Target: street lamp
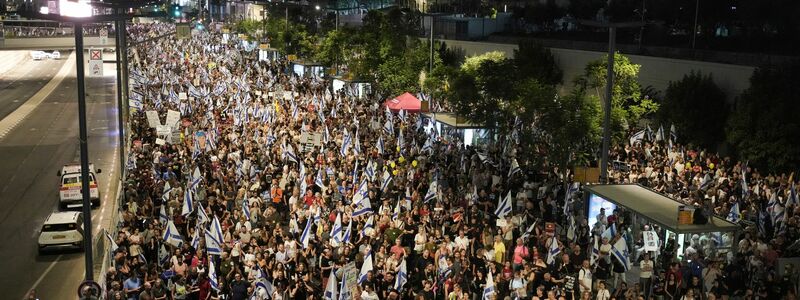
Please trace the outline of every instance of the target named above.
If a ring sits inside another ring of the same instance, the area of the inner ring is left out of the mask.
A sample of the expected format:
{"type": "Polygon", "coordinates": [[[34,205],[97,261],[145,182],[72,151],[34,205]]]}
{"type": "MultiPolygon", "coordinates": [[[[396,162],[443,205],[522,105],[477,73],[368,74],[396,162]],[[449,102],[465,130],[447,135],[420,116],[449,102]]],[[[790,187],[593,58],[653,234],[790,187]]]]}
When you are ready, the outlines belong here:
{"type": "Polygon", "coordinates": [[[592,27],[607,27],[609,30],[609,44],[608,49],[607,72],[606,86],[604,104],[603,139],[602,143],[600,183],[608,184],[608,176],[607,172],[608,162],[608,155],[610,139],[610,130],[611,102],[614,72],[615,41],[617,28],[628,28],[644,26],[645,22],[622,22],[618,23],[591,21],[590,20],[580,20],[579,23],[592,27]]]}

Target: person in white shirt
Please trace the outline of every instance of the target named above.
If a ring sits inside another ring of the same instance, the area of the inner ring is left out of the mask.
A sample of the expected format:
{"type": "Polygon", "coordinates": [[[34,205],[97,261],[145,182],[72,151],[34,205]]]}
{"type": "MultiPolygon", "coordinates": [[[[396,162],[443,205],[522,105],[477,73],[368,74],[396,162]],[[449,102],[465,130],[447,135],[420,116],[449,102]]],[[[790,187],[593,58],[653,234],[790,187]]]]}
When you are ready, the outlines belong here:
{"type": "Polygon", "coordinates": [[[645,294],[645,299],[649,299],[650,287],[652,283],[652,274],[654,265],[652,260],[650,259],[650,255],[648,252],[644,252],[643,260],[640,263],[640,285],[645,294]]]}
{"type": "Polygon", "coordinates": [[[459,233],[459,236],[455,238],[454,242],[455,244],[455,248],[459,250],[468,250],[470,241],[468,240],[470,239],[465,236],[465,232],[462,228],[459,233]]]}
{"type": "Polygon", "coordinates": [[[424,249],[424,247],[427,242],[427,236],[424,227],[419,227],[419,232],[415,235],[414,240],[415,244],[414,247],[414,251],[421,254],[424,249]]]}
{"type": "Polygon", "coordinates": [[[578,273],[578,281],[581,294],[585,291],[592,291],[592,272],[590,266],[589,260],[583,260],[581,268],[578,273]]]}
{"type": "Polygon", "coordinates": [[[606,289],[605,282],[602,281],[598,282],[598,288],[595,300],[608,300],[611,298],[610,293],[608,289],[606,289]]]}

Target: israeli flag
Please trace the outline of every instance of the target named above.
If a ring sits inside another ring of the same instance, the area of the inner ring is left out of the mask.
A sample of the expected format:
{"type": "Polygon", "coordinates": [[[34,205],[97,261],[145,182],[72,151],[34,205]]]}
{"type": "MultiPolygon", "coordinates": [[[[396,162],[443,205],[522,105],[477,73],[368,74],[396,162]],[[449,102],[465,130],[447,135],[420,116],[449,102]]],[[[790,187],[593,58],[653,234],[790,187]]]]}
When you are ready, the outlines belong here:
{"type": "Polygon", "coordinates": [[[517,158],[513,158],[511,162],[511,168],[510,166],[508,177],[512,177],[514,174],[521,173],[521,169],[516,159],[517,158]]]}
{"type": "Polygon", "coordinates": [[[193,212],[194,210],[193,196],[191,190],[186,190],[184,193],[184,199],[182,209],[182,215],[185,216],[193,212]]]}
{"type": "Polygon", "coordinates": [[[438,185],[438,181],[434,180],[430,184],[429,188],[426,193],[424,197],[424,202],[426,203],[432,200],[437,198],[438,185]]]}
{"type": "Polygon", "coordinates": [[[383,155],[384,153],[384,142],[382,136],[380,136],[376,144],[376,148],[377,148],[379,154],[383,155]]]}
{"type": "Polygon", "coordinates": [[[612,256],[616,258],[623,266],[626,273],[630,268],[630,262],[628,258],[629,254],[629,251],[627,247],[626,240],[620,237],[612,247],[611,252],[612,256]]]}
{"type": "Polygon", "coordinates": [[[601,235],[602,238],[607,238],[608,240],[612,240],[618,234],[617,229],[615,223],[611,223],[613,224],[607,228],[601,235]]]}
{"type": "Polygon", "coordinates": [[[338,300],[337,281],[335,275],[336,272],[331,271],[329,277],[326,289],[323,296],[323,299],[328,300],[338,300]]]}
{"type": "Polygon", "coordinates": [[[486,282],[485,286],[483,290],[482,300],[490,300],[492,295],[496,293],[495,288],[494,281],[491,270],[490,270],[486,278],[486,282]]]}
{"type": "Polygon", "coordinates": [[[166,181],[164,186],[162,194],[162,201],[164,202],[168,202],[172,188],[169,183],[170,182],[166,181]]]}
{"type": "Polygon", "coordinates": [[[525,239],[529,237],[534,233],[535,227],[538,221],[537,219],[537,221],[530,225],[521,237],[521,238],[525,239]]]}
{"type": "Polygon", "coordinates": [[[512,206],[511,193],[509,190],[506,197],[501,200],[496,209],[494,213],[499,218],[504,218],[504,217],[512,212],[512,206]]]}
{"type": "Polygon", "coordinates": [[[348,225],[347,229],[346,229],[341,241],[344,245],[344,243],[349,243],[351,239],[352,229],[352,218],[351,220],[348,224],[348,225]]]}
{"type": "Polygon", "coordinates": [[[406,261],[404,258],[399,267],[399,271],[397,272],[396,279],[394,286],[394,290],[395,289],[402,292],[403,287],[406,283],[408,279],[407,278],[407,270],[406,261]]]}
{"type": "Polygon", "coordinates": [[[645,137],[645,130],[639,130],[641,131],[637,132],[630,137],[629,141],[630,145],[634,145],[637,142],[641,142],[645,137]]]}
{"type": "Polygon", "coordinates": [[[209,267],[208,269],[209,271],[208,275],[210,284],[213,289],[218,291],[220,290],[219,285],[218,278],[215,267],[213,258],[209,257],[208,262],[209,260],[209,267]]]}
{"type": "Polygon", "coordinates": [[[347,279],[347,274],[346,272],[342,272],[342,278],[340,282],[339,292],[339,296],[338,300],[346,300],[350,299],[350,293],[347,289],[346,285],[347,279]]]}
{"type": "Polygon", "coordinates": [[[331,241],[330,240],[331,244],[335,247],[338,247],[339,243],[341,242],[343,238],[342,233],[343,227],[342,229],[341,218],[341,213],[337,213],[337,216],[334,224],[330,233],[331,241]]]}
{"type": "Polygon", "coordinates": [[[360,201],[352,215],[354,217],[360,216],[365,214],[372,213],[371,203],[370,199],[365,197],[360,201]]]}
{"type": "Polygon", "coordinates": [[[346,157],[347,150],[352,142],[352,138],[346,128],[344,131],[344,133],[342,145],[340,151],[340,156],[344,157],[345,155],[346,157]]]}
{"type": "Polygon", "coordinates": [[[203,206],[201,205],[199,205],[198,214],[198,223],[203,224],[204,224],[210,221],[210,220],[203,206]]]}
{"type": "Polygon", "coordinates": [[[262,270],[260,278],[256,279],[255,286],[256,290],[261,289],[265,292],[266,296],[266,297],[262,299],[268,299],[272,297],[272,295],[275,291],[275,288],[273,284],[268,280],[266,278],[263,271],[262,270]]]}
{"type": "Polygon", "coordinates": [[[176,247],[180,247],[183,242],[183,239],[179,232],[172,221],[168,221],[166,228],[162,236],[162,238],[165,243],[170,244],[176,247]]]}
{"type": "Polygon", "coordinates": [[[245,195],[245,199],[243,201],[242,206],[243,212],[248,221],[251,219],[251,214],[249,204],[248,198],[247,200],[245,195]]]}
{"type": "Polygon", "coordinates": [[[800,203],[800,199],[798,199],[798,195],[796,191],[795,183],[793,181],[792,184],[790,188],[789,203],[790,203],[796,206],[800,203]]]}
{"type": "Polygon", "coordinates": [[[307,222],[300,239],[303,246],[303,249],[308,249],[309,245],[310,238],[313,233],[311,231],[311,226],[313,222],[311,219],[308,219],[307,222]]]}
{"type": "Polygon", "coordinates": [[[159,223],[162,224],[166,224],[169,219],[165,209],[166,205],[166,203],[164,203],[163,205],[162,203],[159,213],[159,223]]]}
{"type": "Polygon", "coordinates": [[[215,239],[214,234],[211,230],[207,229],[204,229],[206,246],[207,253],[210,255],[218,255],[218,256],[222,254],[222,250],[221,246],[222,242],[215,239]]]}
{"type": "Polygon", "coordinates": [[[110,248],[111,252],[113,252],[117,250],[119,248],[115,241],[108,232],[108,231],[103,230],[105,231],[105,234],[110,243],[110,248]]]}
{"type": "Polygon", "coordinates": [[[393,124],[391,120],[387,120],[384,125],[383,129],[386,134],[390,136],[394,136],[394,129],[393,124]]]}
{"type": "Polygon", "coordinates": [[[375,163],[371,160],[369,160],[366,167],[365,172],[365,174],[370,181],[374,180],[375,172],[375,167],[376,169],[375,163]]]}
{"type": "Polygon", "coordinates": [[[317,173],[317,175],[315,179],[315,184],[320,187],[323,188],[324,186],[323,173],[321,168],[320,168],[317,173]]]}
{"type": "Polygon", "coordinates": [[[199,237],[198,231],[197,230],[192,234],[191,247],[194,249],[198,249],[199,247],[200,238],[199,237]]]}
{"type": "Polygon", "coordinates": [[[592,250],[591,257],[590,265],[594,265],[596,260],[598,259],[600,254],[599,245],[599,238],[596,236],[594,236],[593,239],[594,241],[592,250]]]}
{"type": "Polygon", "coordinates": [[[389,170],[384,170],[383,178],[381,188],[382,191],[386,191],[393,178],[393,176],[387,171],[389,170]]]}
{"type": "Polygon", "coordinates": [[[547,264],[550,265],[554,264],[557,256],[560,252],[561,251],[558,245],[556,237],[551,237],[551,242],[549,247],[548,248],[547,264]]]}
{"type": "Polygon", "coordinates": [[[161,244],[161,246],[159,250],[158,255],[159,264],[163,266],[169,259],[170,258],[169,253],[166,248],[164,244],[161,244]]]}
{"type": "Polygon", "coordinates": [[[366,280],[368,276],[368,272],[373,271],[374,267],[373,266],[373,260],[371,251],[370,250],[365,258],[359,273],[358,283],[359,285],[363,284],[366,280]]]}
{"type": "Polygon", "coordinates": [[[727,220],[734,223],[738,223],[741,219],[741,215],[738,202],[735,202],[731,207],[728,216],[727,215],[727,220]]]}
{"type": "Polygon", "coordinates": [[[360,233],[361,238],[362,237],[366,236],[366,231],[369,227],[370,228],[374,230],[374,216],[372,215],[370,215],[360,233]]]}
{"type": "Polygon", "coordinates": [[[359,128],[357,128],[355,135],[355,140],[353,148],[353,152],[357,155],[360,155],[361,153],[361,149],[359,135],[359,128]]]}

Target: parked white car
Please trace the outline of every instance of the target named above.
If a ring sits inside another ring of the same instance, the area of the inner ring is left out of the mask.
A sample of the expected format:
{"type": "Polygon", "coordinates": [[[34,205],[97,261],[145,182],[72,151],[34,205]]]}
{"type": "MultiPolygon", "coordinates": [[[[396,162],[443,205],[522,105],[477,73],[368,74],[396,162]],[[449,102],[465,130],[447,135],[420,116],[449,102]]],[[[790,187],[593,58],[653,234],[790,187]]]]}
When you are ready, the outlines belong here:
{"type": "Polygon", "coordinates": [[[57,60],[61,58],[60,52],[58,51],[53,51],[53,52],[48,54],[49,58],[52,59],[57,60]]]}
{"type": "Polygon", "coordinates": [[[41,60],[49,57],[49,56],[46,52],[36,50],[38,51],[31,51],[30,54],[32,59],[35,60],[41,60]]]}

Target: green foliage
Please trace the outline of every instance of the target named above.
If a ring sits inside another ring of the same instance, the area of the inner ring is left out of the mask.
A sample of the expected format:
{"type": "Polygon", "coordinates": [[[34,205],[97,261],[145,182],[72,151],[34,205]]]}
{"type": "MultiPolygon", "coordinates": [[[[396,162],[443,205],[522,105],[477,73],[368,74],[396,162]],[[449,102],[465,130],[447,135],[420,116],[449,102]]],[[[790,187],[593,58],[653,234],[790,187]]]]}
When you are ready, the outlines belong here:
{"type": "Polygon", "coordinates": [[[563,76],[563,72],[560,68],[555,58],[552,54],[549,49],[545,48],[540,44],[530,41],[521,41],[518,46],[518,49],[514,51],[514,60],[521,77],[530,78],[534,78],[541,82],[546,84],[557,85],[562,83],[563,76]]]}
{"type": "Polygon", "coordinates": [[[478,76],[478,70],[481,65],[484,61],[489,61],[498,62],[505,59],[505,54],[500,51],[491,51],[480,55],[467,57],[464,62],[461,66],[461,70],[466,73],[474,77],[478,76]]]}
{"type": "MultiPolygon", "coordinates": [[[[641,118],[658,110],[658,104],[651,99],[641,96],[641,88],[638,82],[638,73],[641,65],[634,64],[624,55],[616,53],[614,64],[614,79],[612,88],[611,111],[612,119],[611,129],[615,140],[621,140],[624,136],[627,126],[637,124],[641,118]]],[[[603,58],[591,62],[585,67],[584,74],[574,81],[582,89],[593,90],[596,97],[604,104],[607,72],[607,54],[603,58]]]]}
{"type": "MultiPolygon", "coordinates": [[[[300,57],[313,57],[316,49],[316,40],[314,36],[309,34],[305,25],[290,22],[288,28],[285,19],[277,17],[271,17],[266,23],[266,33],[272,47],[284,54],[294,54],[300,57]]],[[[257,26],[264,26],[263,23],[257,23],[257,26]]],[[[241,21],[244,22],[252,22],[250,21],[241,21]]]]}
{"type": "Polygon", "coordinates": [[[711,75],[705,75],[699,72],[692,72],[685,75],[680,81],[670,82],[658,112],[659,118],[663,123],[674,124],[678,132],[685,137],[686,142],[713,149],[724,139],[724,127],[729,112],[724,92],[715,84],[711,75]]]}
{"type": "Polygon", "coordinates": [[[795,171],[800,165],[800,120],[797,116],[800,106],[797,97],[800,93],[800,86],[795,82],[800,76],[800,62],[795,62],[778,66],[757,68],[750,80],[750,87],[741,94],[729,119],[726,131],[728,140],[739,153],[740,159],[750,161],[751,165],[777,171],[795,171]]]}
{"type": "Polygon", "coordinates": [[[557,165],[563,169],[580,164],[585,165],[588,161],[579,161],[578,158],[585,158],[587,153],[592,153],[598,144],[601,134],[600,107],[599,102],[587,95],[585,91],[579,87],[564,96],[550,101],[546,101],[540,104],[541,120],[540,119],[541,129],[547,133],[547,137],[544,143],[547,149],[548,157],[557,165]]]}

